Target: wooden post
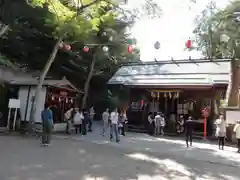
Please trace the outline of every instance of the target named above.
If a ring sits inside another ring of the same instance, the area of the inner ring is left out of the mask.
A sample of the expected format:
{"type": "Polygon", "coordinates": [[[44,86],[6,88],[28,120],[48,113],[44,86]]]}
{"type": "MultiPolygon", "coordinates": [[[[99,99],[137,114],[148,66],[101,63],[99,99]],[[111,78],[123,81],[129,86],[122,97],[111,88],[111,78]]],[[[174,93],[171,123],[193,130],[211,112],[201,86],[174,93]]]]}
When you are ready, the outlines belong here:
{"type": "Polygon", "coordinates": [[[17,114],[18,110],[19,109],[15,108],[14,118],[13,123],[13,132],[15,130],[16,122],[17,114]]]}
{"type": "Polygon", "coordinates": [[[209,110],[207,107],[202,110],[202,114],[204,117],[204,139],[206,139],[207,135],[207,119],[209,115],[209,110]]]}
{"type": "Polygon", "coordinates": [[[9,108],[8,116],[7,127],[9,131],[10,129],[10,122],[11,112],[11,108],[9,108]]]}
{"type": "Polygon", "coordinates": [[[204,119],[204,139],[206,139],[207,135],[207,116],[205,116],[204,119]]]}

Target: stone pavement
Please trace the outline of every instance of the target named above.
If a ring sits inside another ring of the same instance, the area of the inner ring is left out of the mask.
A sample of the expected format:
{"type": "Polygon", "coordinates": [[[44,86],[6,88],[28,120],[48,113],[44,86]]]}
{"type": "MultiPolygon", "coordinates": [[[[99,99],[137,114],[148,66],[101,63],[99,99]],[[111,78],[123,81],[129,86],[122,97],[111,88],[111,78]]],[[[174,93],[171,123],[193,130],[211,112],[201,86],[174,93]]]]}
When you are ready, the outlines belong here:
{"type": "Polygon", "coordinates": [[[184,142],[180,140],[167,138],[156,138],[143,134],[128,133],[126,137],[121,137],[121,143],[109,142],[107,137],[104,138],[100,136],[101,130],[99,125],[94,125],[94,132],[84,137],[74,136],[54,135],[51,147],[40,147],[40,141],[35,138],[24,136],[0,136],[0,180],[240,180],[239,162],[240,156],[234,152],[237,149],[227,147],[225,151],[219,151],[215,145],[204,143],[194,143],[194,147],[190,149],[185,148],[184,142]]]}
{"type": "Polygon", "coordinates": [[[169,154],[143,151],[126,148],[121,149],[116,146],[103,145],[85,141],[80,141],[65,139],[53,139],[51,147],[40,147],[39,142],[33,138],[14,136],[0,136],[0,145],[1,149],[0,158],[0,179],[3,180],[239,180],[240,174],[239,167],[229,166],[221,164],[215,164],[180,156],[172,156],[169,154]]]}
{"type": "Polygon", "coordinates": [[[163,136],[158,138],[150,136],[146,134],[132,133],[128,132],[126,136],[121,136],[121,142],[118,144],[114,142],[109,141],[109,136],[101,137],[101,127],[98,123],[93,126],[94,128],[92,133],[88,133],[87,136],[69,135],[71,136],[65,135],[56,135],[55,137],[62,139],[70,139],[80,141],[85,141],[93,143],[98,144],[116,147],[122,149],[131,149],[137,151],[137,150],[150,152],[155,153],[159,153],[171,156],[180,156],[186,158],[190,158],[196,160],[207,162],[215,164],[223,164],[223,165],[239,167],[240,165],[240,154],[236,153],[237,148],[226,146],[224,151],[218,149],[218,145],[214,144],[211,142],[206,142],[197,140],[193,143],[193,147],[189,148],[190,149],[186,148],[185,141],[174,138],[167,137],[163,136]]]}

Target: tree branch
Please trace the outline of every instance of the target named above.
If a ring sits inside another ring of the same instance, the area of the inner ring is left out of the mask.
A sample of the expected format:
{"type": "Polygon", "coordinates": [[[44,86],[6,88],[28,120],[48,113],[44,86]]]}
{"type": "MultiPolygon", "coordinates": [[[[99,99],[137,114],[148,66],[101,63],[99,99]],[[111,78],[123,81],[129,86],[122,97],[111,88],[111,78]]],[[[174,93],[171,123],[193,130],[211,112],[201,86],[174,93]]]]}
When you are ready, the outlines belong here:
{"type": "Polygon", "coordinates": [[[92,1],[92,2],[85,5],[81,5],[81,7],[77,10],[82,10],[89,7],[90,6],[91,6],[96,3],[100,1],[101,0],[96,0],[92,1]]]}
{"type": "Polygon", "coordinates": [[[9,25],[5,25],[1,28],[0,33],[0,37],[2,37],[9,29],[9,25]]]}

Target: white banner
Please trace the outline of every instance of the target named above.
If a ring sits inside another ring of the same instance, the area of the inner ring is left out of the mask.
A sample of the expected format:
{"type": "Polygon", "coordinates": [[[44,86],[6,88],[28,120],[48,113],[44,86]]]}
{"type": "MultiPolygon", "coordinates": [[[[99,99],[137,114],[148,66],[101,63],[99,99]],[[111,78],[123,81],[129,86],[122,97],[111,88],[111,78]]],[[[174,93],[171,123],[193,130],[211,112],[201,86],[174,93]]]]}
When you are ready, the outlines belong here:
{"type": "Polygon", "coordinates": [[[240,111],[226,111],[226,122],[229,124],[236,124],[236,121],[239,120],[240,120],[240,111]]]}

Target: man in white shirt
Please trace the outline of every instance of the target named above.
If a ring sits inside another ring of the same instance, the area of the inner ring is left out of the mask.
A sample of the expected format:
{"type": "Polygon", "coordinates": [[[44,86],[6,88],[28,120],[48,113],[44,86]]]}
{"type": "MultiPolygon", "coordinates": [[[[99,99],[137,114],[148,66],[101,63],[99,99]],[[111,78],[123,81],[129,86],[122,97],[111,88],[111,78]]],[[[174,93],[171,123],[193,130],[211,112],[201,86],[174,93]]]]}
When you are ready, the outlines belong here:
{"type": "Polygon", "coordinates": [[[160,134],[163,135],[164,134],[163,130],[165,125],[165,120],[163,116],[159,111],[155,117],[155,121],[154,119],[155,123],[155,130],[156,136],[159,136],[160,134]]]}
{"type": "Polygon", "coordinates": [[[119,142],[120,141],[119,136],[118,128],[119,118],[119,114],[117,108],[112,112],[111,113],[110,117],[111,123],[111,127],[110,136],[110,140],[114,139],[113,138],[113,134],[115,134],[116,142],[119,142]]]}
{"type": "Polygon", "coordinates": [[[105,134],[109,126],[109,121],[110,117],[109,110],[108,108],[103,112],[102,117],[103,123],[103,127],[102,136],[105,136],[105,134]]]}

